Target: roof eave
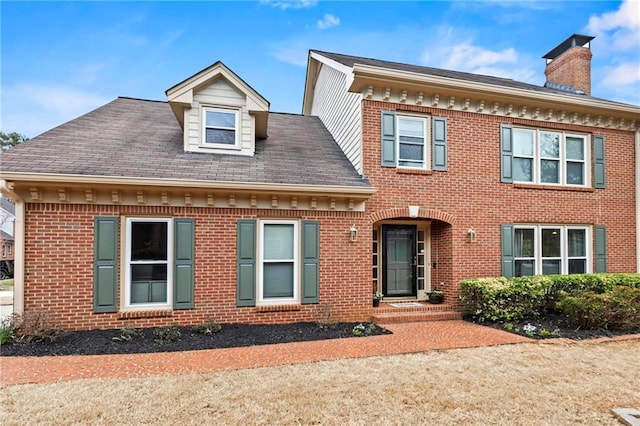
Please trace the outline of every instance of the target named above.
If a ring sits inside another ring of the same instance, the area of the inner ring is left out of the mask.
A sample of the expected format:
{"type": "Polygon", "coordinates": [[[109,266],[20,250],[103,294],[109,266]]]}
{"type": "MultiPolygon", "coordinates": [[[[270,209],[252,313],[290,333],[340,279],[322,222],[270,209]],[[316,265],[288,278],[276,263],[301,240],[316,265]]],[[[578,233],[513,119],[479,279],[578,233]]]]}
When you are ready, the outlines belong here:
{"type": "Polygon", "coordinates": [[[473,93],[488,97],[496,96],[521,99],[525,101],[542,101],[549,104],[558,105],[568,105],[580,107],[584,109],[614,112],[624,115],[640,115],[640,107],[614,103],[589,97],[582,98],[575,95],[564,94],[555,92],[549,93],[477,82],[425,74],[361,64],[354,64],[353,69],[354,78],[349,88],[350,92],[362,93],[365,88],[373,82],[399,88],[419,87],[423,89],[430,87],[440,91],[449,91],[461,94],[468,94],[473,93]]]}

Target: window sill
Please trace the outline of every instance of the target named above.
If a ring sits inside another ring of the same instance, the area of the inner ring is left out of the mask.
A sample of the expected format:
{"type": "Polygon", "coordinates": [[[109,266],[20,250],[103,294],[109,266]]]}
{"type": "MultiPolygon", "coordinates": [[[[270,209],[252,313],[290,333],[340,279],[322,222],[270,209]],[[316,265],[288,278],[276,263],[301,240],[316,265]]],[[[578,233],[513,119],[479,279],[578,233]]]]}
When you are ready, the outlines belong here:
{"type": "Polygon", "coordinates": [[[173,316],[173,310],[167,309],[162,310],[138,311],[123,311],[118,313],[118,319],[127,319],[148,318],[152,318],[169,317],[173,316]]]}
{"type": "Polygon", "coordinates": [[[432,175],[434,171],[430,170],[410,169],[400,168],[396,168],[396,173],[399,174],[403,174],[424,175],[432,175]]]}
{"type": "Polygon", "coordinates": [[[548,185],[528,184],[518,183],[514,183],[512,187],[523,189],[549,190],[564,191],[583,192],[590,193],[595,192],[595,189],[590,187],[580,187],[564,186],[548,185]]]}
{"type": "Polygon", "coordinates": [[[281,312],[298,311],[302,310],[302,305],[298,304],[289,304],[285,305],[279,305],[257,306],[255,311],[259,313],[264,312],[281,312]]]}

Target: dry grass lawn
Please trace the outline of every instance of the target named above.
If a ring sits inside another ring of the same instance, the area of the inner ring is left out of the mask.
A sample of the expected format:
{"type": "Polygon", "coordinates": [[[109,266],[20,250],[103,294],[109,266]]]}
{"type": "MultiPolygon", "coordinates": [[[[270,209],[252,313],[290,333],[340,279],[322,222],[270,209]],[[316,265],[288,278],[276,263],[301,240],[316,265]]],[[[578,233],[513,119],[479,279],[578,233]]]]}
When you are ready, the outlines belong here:
{"type": "Polygon", "coordinates": [[[335,361],[225,372],[117,380],[92,379],[61,383],[5,386],[0,389],[1,420],[4,425],[49,424],[298,424],[356,425],[417,424],[576,425],[620,425],[610,412],[612,407],[631,407],[640,409],[640,340],[613,343],[558,345],[527,344],[427,352],[418,354],[335,361]]]}

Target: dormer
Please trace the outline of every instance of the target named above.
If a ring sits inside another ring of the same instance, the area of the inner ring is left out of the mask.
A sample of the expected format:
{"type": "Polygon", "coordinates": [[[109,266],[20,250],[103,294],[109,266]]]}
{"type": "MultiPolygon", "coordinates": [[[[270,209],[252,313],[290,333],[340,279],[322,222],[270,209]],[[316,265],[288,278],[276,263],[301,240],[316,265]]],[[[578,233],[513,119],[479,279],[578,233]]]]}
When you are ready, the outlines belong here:
{"type": "Polygon", "coordinates": [[[168,101],[184,133],[184,151],[192,152],[243,155],[253,156],[255,149],[255,139],[267,138],[267,124],[269,109],[269,102],[222,63],[218,61],[209,67],[197,73],[166,91],[168,101]]]}

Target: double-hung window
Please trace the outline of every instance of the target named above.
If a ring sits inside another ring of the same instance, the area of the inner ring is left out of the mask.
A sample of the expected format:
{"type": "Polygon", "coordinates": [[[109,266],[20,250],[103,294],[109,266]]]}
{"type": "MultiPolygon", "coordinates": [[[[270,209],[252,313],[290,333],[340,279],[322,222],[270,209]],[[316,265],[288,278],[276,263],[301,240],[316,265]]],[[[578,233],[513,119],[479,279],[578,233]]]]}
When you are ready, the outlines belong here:
{"type": "Polygon", "coordinates": [[[513,141],[513,181],[542,184],[577,186],[587,186],[587,137],[580,135],[575,135],[558,132],[530,129],[514,128],[512,133],[513,141]]]}
{"type": "Polygon", "coordinates": [[[238,111],[229,109],[213,108],[203,108],[203,143],[206,145],[221,145],[227,147],[231,147],[238,146],[238,111]]]}
{"type": "Polygon", "coordinates": [[[397,115],[397,123],[398,135],[397,137],[398,167],[415,168],[422,169],[426,168],[427,163],[427,120],[423,118],[397,115]]]}
{"type": "Polygon", "coordinates": [[[580,226],[542,225],[516,225],[513,230],[514,268],[514,276],[520,276],[546,274],[573,274],[590,272],[590,256],[589,252],[590,242],[589,227],[580,226]]]}
{"type": "Polygon", "coordinates": [[[172,274],[173,266],[171,260],[173,256],[173,230],[171,218],[128,218],[126,224],[126,251],[125,306],[132,307],[169,305],[172,301],[172,274]]]}
{"type": "Polygon", "coordinates": [[[258,270],[258,300],[264,302],[276,301],[283,302],[292,302],[299,301],[299,240],[298,221],[285,221],[265,220],[260,222],[260,242],[258,270]]]}

